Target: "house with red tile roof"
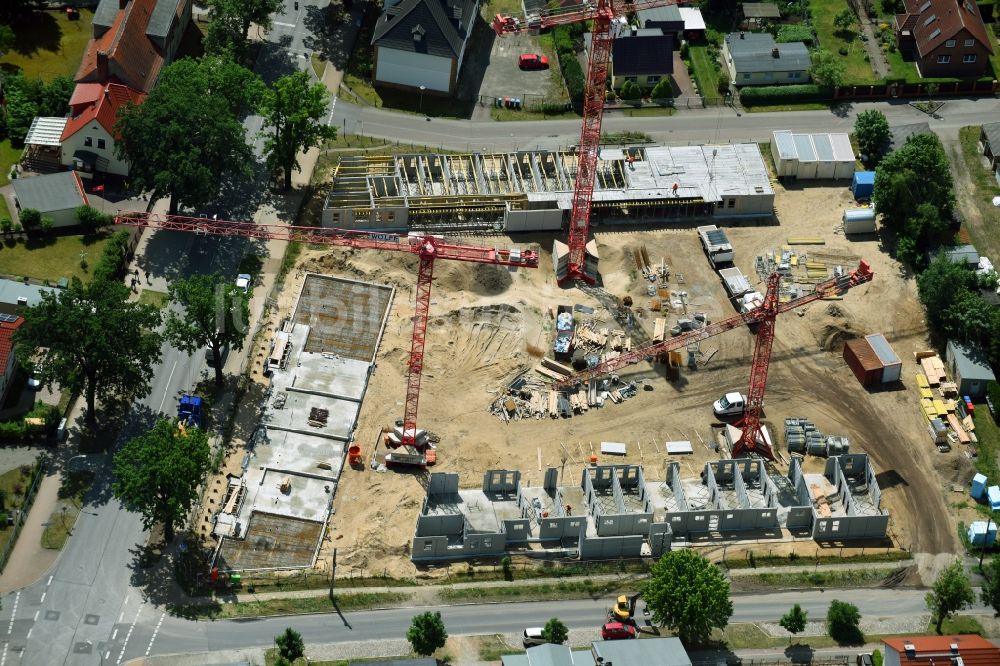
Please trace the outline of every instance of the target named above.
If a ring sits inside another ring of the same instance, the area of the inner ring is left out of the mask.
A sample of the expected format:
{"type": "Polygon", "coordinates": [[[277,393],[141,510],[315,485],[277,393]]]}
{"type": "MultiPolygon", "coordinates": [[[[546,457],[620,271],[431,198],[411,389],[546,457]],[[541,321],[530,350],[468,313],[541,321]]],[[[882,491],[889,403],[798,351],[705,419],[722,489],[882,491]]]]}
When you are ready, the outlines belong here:
{"type": "Polygon", "coordinates": [[[884,649],[884,666],[908,666],[915,665],[928,666],[932,664],[938,666],[997,666],[1000,662],[1000,648],[996,644],[977,635],[945,635],[943,636],[920,636],[883,639],[884,649]]]}
{"type": "Polygon", "coordinates": [[[10,387],[12,379],[16,376],[16,364],[13,341],[13,334],[24,322],[24,318],[17,315],[5,315],[0,315],[0,402],[5,399],[10,387]]]}
{"type": "Polygon", "coordinates": [[[101,0],[95,12],[92,26],[93,34],[75,78],[78,83],[119,83],[143,92],[149,92],[154,85],[161,69],[174,58],[191,16],[192,0],[101,0]]]}
{"type": "Polygon", "coordinates": [[[913,53],[920,76],[930,78],[947,77],[966,78],[983,76],[990,69],[989,58],[994,51],[990,37],[986,30],[982,17],[974,0],[904,0],[905,13],[896,15],[895,19],[898,44],[900,51],[913,53]]]}
{"type": "Polygon", "coordinates": [[[93,84],[78,84],[71,103],[71,116],[67,121],[61,136],[61,162],[86,177],[96,171],[124,176],[128,175],[128,163],[118,159],[114,153],[115,141],[120,137],[113,131],[119,111],[129,103],[140,104],[145,95],[124,85],[113,83],[99,85],[96,99],[92,99],[94,95],[93,84]]]}

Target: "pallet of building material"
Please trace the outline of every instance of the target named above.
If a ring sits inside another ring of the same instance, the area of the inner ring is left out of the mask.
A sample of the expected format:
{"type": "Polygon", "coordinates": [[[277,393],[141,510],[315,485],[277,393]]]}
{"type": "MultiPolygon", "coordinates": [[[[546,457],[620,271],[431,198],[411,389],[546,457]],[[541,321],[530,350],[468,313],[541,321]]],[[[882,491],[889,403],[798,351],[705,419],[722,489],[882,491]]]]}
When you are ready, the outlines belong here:
{"type": "Polygon", "coordinates": [[[929,385],[932,387],[938,386],[946,377],[944,366],[940,358],[937,355],[925,357],[920,359],[920,363],[923,370],[923,374],[927,377],[929,385]]]}
{"type": "Polygon", "coordinates": [[[565,375],[555,372],[549,369],[540,363],[533,369],[538,373],[544,376],[554,380],[559,381],[565,378],[565,375]]]}
{"type": "Polygon", "coordinates": [[[936,412],[939,417],[943,417],[947,415],[949,411],[944,401],[937,399],[932,401],[936,412]]]}
{"type": "Polygon", "coordinates": [[[661,311],[662,307],[662,300],[658,298],[653,298],[648,301],[648,309],[653,312],[657,312],[661,311]]]}
{"type": "Polygon", "coordinates": [[[585,389],[579,388],[577,394],[578,402],[582,411],[584,412],[588,411],[589,407],[589,402],[587,393],[585,389]]]}
{"type": "Polygon", "coordinates": [[[939,391],[943,397],[952,397],[957,396],[957,384],[953,382],[944,381],[942,380],[939,385],[939,391]]]}
{"type": "Polygon", "coordinates": [[[929,390],[930,386],[928,381],[927,376],[922,373],[918,373],[914,376],[918,387],[922,389],[928,388],[929,390]]]}
{"type": "Polygon", "coordinates": [[[654,341],[662,341],[665,339],[667,322],[665,318],[659,317],[654,319],[654,333],[653,337],[654,341]]]}
{"type": "Polygon", "coordinates": [[[929,388],[924,388],[922,387],[918,389],[920,393],[920,398],[933,399],[933,391],[929,388]]]}
{"type": "Polygon", "coordinates": [[[948,414],[948,422],[960,442],[967,444],[970,442],[970,438],[968,434],[963,428],[955,414],[948,414]]]}
{"type": "Polygon", "coordinates": [[[788,245],[825,245],[825,239],[818,237],[788,237],[786,241],[788,245]]]}
{"type": "Polygon", "coordinates": [[[923,350],[919,351],[913,352],[914,360],[918,362],[922,359],[932,357],[937,355],[937,352],[932,350],[923,350]]]}
{"type": "Polygon", "coordinates": [[[961,421],[963,429],[970,433],[975,430],[975,424],[973,420],[972,416],[967,414],[961,421]]]}
{"type": "Polygon", "coordinates": [[[815,261],[805,261],[805,269],[821,269],[826,270],[827,266],[825,262],[815,261]]]}
{"type": "Polygon", "coordinates": [[[561,374],[565,376],[573,375],[573,369],[566,365],[544,356],[541,360],[541,364],[553,371],[561,374]]]}

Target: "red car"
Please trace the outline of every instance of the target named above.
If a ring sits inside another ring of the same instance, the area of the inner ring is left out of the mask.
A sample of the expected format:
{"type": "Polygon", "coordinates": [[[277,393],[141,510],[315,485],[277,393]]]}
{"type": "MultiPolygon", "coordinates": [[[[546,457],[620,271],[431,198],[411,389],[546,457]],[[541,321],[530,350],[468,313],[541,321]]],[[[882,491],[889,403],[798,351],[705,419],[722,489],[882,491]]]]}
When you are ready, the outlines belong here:
{"type": "Polygon", "coordinates": [[[637,634],[636,628],[631,625],[618,622],[608,622],[601,627],[601,636],[602,640],[614,640],[636,638],[637,634]]]}
{"type": "Polygon", "coordinates": [[[519,56],[518,65],[521,70],[543,70],[549,68],[549,61],[546,56],[537,54],[522,54],[519,56]]]}

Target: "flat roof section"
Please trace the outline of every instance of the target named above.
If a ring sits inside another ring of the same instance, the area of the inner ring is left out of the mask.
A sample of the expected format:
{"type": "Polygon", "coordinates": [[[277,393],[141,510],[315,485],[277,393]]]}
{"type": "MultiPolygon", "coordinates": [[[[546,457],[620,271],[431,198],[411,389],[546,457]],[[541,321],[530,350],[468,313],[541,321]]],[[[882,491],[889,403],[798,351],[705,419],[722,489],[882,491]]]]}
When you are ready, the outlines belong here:
{"type": "Polygon", "coordinates": [[[303,284],[292,321],[309,326],[309,335],[303,351],[319,353],[331,353],[342,357],[373,363],[393,294],[391,287],[315,274],[308,274],[303,284]]]}
{"type": "Polygon", "coordinates": [[[263,424],[270,430],[279,429],[345,442],[350,438],[360,407],[360,402],[333,398],[326,396],[289,390],[275,393],[270,406],[263,418],[263,424]],[[279,409],[276,404],[282,405],[279,409]]]}
{"type": "Polygon", "coordinates": [[[240,539],[224,538],[221,544],[216,563],[220,570],[247,570],[267,568],[291,568],[311,566],[314,554],[323,530],[323,523],[274,515],[256,511],[252,515],[248,526],[240,539]]]}
{"type": "Polygon", "coordinates": [[[302,352],[297,356],[298,362],[295,368],[293,384],[289,387],[293,390],[317,393],[338,398],[360,401],[365,391],[369,370],[371,366],[368,362],[310,352],[302,352]]]}

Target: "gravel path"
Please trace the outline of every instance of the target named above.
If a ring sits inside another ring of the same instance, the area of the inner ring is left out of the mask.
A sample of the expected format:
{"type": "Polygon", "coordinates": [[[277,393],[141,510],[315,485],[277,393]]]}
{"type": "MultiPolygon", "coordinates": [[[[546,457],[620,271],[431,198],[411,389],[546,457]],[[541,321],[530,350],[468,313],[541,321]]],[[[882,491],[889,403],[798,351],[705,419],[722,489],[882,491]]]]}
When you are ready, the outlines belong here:
{"type": "MultiPolygon", "coordinates": [[[[912,633],[920,633],[925,631],[930,620],[930,615],[923,614],[911,616],[890,618],[862,617],[861,628],[866,635],[878,635],[912,633]]],[[[809,621],[804,631],[800,632],[799,636],[826,636],[827,632],[824,621],[809,621]]],[[[757,626],[770,636],[785,638],[791,635],[777,623],[768,622],[766,623],[757,623],[757,626]]]]}

